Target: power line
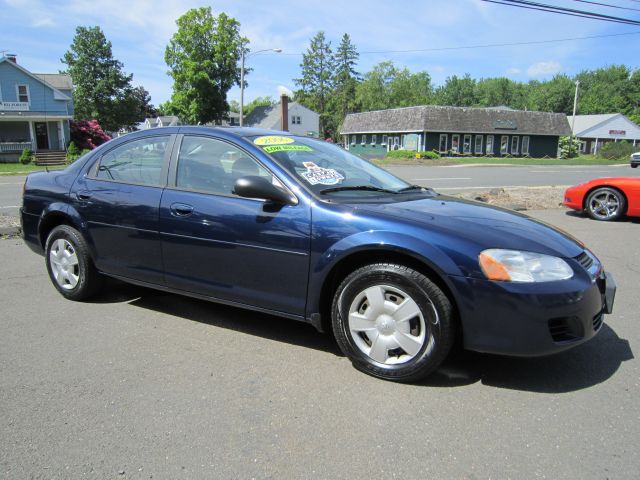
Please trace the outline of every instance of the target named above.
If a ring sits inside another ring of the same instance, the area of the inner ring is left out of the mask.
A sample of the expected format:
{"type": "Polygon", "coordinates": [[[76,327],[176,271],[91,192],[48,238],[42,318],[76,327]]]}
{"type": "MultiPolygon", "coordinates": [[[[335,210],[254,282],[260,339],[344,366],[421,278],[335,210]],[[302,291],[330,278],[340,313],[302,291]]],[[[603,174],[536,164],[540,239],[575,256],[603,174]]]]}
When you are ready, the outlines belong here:
{"type": "MultiPolygon", "coordinates": [[[[450,47],[443,47],[420,49],[394,50],[368,51],[359,52],[359,55],[376,54],[391,54],[431,52],[457,50],[478,49],[500,47],[533,45],[554,43],[592,39],[635,35],[640,35],[640,31],[614,34],[608,34],[588,36],[534,41],[513,42],[507,43],[484,44],[450,47]]],[[[299,56],[305,53],[281,53],[278,55],[293,56],[299,56]]],[[[266,55],[276,55],[275,53],[271,54],[267,53],[266,55]]]]}
{"type": "Polygon", "coordinates": [[[640,11],[640,9],[615,5],[608,4],[597,2],[586,0],[571,0],[573,1],[581,3],[593,4],[594,5],[607,7],[612,8],[627,10],[636,11],[640,11]]]}
{"type": "Polygon", "coordinates": [[[620,23],[640,26],[640,21],[636,20],[595,13],[582,10],[572,9],[564,7],[560,7],[526,0],[482,0],[486,2],[521,8],[548,12],[571,16],[598,20],[616,23],[620,23]]]}

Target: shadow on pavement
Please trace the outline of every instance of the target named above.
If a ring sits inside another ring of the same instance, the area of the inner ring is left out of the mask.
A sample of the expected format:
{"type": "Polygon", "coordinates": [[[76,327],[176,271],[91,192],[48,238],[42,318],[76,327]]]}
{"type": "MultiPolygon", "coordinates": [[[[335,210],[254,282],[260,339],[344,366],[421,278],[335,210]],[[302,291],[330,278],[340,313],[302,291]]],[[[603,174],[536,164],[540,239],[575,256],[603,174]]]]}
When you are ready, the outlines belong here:
{"type": "MultiPolygon", "coordinates": [[[[568,216],[572,217],[583,218],[587,220],[597,222],[601,221],[591,219],[588,215],[583,212],[579,212],[574,210],[569,210],[564,213],[568,216]]],[[[640,224],[640,217],[634,217],[624,216],[619,219],[613,222],[631,223],[636,224],[640,224]]],[[[606,221],[601,223],[607,223],[606,221]]]]}
{"type": "MultiPolygon", "coordinates": [[[[553,356],[534,358],[509,357],[464,351],[454,351],[438,370],[418,385],[428,387],[460,387],[480,382],[484,385],[516,390],[544,393],[565,393],[587,388],[606,381],[616,373],[622,363],[634,358],[629,342],[621,338],[605,323],[598,335],[590,341],[573,349],[553,356]]],[[[205,324],[270,339],[279,342],[311,348],[338,356],[343,356],[331,335],[319,333],[309,324],[266,314],[208,302],[187,297],[121,283],[115,281],[94,302],[99,303],[114,303],[127,302],[135,306],[205,324]]]]}

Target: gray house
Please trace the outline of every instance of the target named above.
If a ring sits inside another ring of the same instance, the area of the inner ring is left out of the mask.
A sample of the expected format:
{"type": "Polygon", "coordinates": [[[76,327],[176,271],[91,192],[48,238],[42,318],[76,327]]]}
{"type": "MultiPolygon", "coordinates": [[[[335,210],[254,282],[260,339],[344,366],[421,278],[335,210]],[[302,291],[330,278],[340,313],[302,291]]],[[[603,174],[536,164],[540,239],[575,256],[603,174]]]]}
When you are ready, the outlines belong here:
{"type": "Polygon", "coordinates": [[[278,130],[284,130],[299,135],[318,137],[319,133],[319,121],[320,115],[296,102],[290,102],[287,96],[283,95],[279,104],[273,107],[267,106],[257,106],[251,113],[245,117],[244,126],[278,130]]]}
{"type": "Polygon", "coordinates": [[[573,135],[580,140],[582,152],[595,154],[603,144],[607,142],[625,140],[635,145],[640,144],[640,127],[624,115],[619,113],[612,114],[584,115],[569,116],[569,121],[573,126],[573,135]]]}
{"type": "Polygon", "coordinates": [[[345,147],[354,153],[370,157],[381,156],[391,150],[436,151],[444,155],[552,157],[557,157],[559,136],[570,135],[570,127],[565,114],[515,110],[505,107],[479,108],[438,106],[428,105],[349,114],[345,118],[341,130],[345,147]]]}

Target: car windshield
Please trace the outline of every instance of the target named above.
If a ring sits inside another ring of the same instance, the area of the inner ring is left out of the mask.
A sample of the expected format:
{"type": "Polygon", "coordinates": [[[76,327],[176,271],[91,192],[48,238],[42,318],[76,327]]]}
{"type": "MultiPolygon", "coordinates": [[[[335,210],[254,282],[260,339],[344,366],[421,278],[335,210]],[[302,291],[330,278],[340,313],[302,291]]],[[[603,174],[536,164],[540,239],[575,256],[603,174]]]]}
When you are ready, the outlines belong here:
{"type": "Polygon", "coordinates": [[[273,158],[284,168],[293,174],[315,194],[331,196],[374,196],[394,194],[421,189],[420,187],[414,187],[386,171],[330,143],[310,138],[286,135],[270,135],[249,138],[253,143],[273,158]]]}

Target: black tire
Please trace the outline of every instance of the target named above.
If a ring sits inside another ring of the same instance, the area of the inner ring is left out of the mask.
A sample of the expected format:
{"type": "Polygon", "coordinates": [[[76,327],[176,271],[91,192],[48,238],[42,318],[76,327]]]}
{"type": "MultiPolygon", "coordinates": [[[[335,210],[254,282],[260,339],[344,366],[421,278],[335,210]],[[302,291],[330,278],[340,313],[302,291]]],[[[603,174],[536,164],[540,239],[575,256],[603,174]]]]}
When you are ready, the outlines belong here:
{"type": "Polygon", "coordinates": [[[631,168],[637,168],[638,166],[638,164],[631,164],[631,168]]]}
{"type": "Polygon", "coordinates": [[[61,225],[54,228],[47,238],[45,252],[45,261],[50,278],[54,286],[65,298],[76,301],[81,301],[89,298],[97,293],[102,285],[104,278],[96,269],[92,262],[86,242],[79,231],[67,225],[61,225]],[[63,266],[57,262],[62,255],[72,259],[74,255],[77,261],[72,260],[63,266]]]}
{"type": "Polygon", "coordinates": [[[424,275],[406,266],[394,264],[372,264],[358,269],[346,277],[335,292],[332,307],[332,327],[337,342],[342,351],[352,362],[355,368],[375,377],[398,382],[409,382],[421,379],[433,372],[447,356],[455,339],[455,329],[452,304],[450,300],[437,285],[424,275]],[[376,329],[370,328],[366,331],[352,332],[361,324],[351,324],[350,314],[365,317],[369,307],[369,291],[376,293],[383,292],[383,313],[378,315],[379,309],[374,308],[370,316],[375,319],[376,329]],[[409,321],[396,322],[387,312],[400,309],[407,297],[414,301],[418,314],[409,321]],[[413,354],[401,346],[393,348],[397,334],[415,341],[413,354]],[[387,360],[381,362],[371,357],[374,345],[382,339],[387,339],[381,349],[385,354],[373,355],[387,360]],[[405,328],[409,323],[409,331],[401,332],[401,324],[405,328]]]}
{"type": "Polygon", "coordinates": [[[623,215],[626,210],[626,199],[622,193],[616,189],[608,187],[601,187],[593,190],[587,197],[585,203],[585,210],[589,217],[595,220],[606,221],[613,221],[619,219],[623,215]]]}

